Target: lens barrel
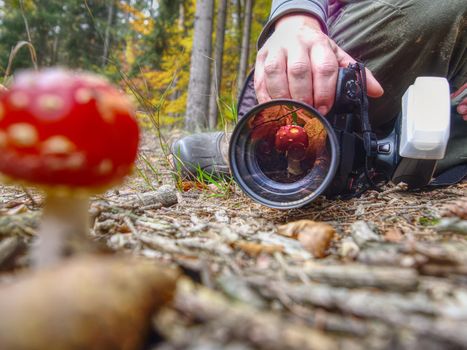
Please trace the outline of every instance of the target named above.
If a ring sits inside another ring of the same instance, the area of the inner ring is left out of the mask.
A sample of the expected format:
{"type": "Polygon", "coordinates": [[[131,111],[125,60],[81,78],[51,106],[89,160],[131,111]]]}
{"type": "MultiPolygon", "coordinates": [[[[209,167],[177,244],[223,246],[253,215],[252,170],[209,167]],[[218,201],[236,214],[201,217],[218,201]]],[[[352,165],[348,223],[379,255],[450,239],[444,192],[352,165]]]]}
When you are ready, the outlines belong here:
{"type": "Polygon", "coordinates": [[[325,191],[333,180],[339,163],[339,146],[337,137],[330,123],[313,107],[301,102],[285,99],[279,99],[255,106],[239,121],[234,130],[230,142],[229,156],[230,168],[236,182],[245,193],[256,201],[268,207],[280,209],[287,209],[304,207],[325,191]]]}

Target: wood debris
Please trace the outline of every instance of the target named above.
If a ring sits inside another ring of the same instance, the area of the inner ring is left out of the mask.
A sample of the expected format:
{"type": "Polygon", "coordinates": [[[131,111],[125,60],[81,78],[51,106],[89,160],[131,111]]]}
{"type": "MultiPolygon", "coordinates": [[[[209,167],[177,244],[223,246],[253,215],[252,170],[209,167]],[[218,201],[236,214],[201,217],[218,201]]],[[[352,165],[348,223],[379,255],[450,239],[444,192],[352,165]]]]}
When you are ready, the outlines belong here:
{"type": "MultiPolygon", "coordinates": [[[[216,193],[210,190],[174,193],[177,203],[165,207],[157,194],[160,185],[172,183],[173,170],[161,166],[155,182],[134,176],[119,191],[111,191],[92,200],[92,239],[117,251],[180,267],[191,282],[177,292],[174,304],[168,305],[152,321],[160,337],[146,342],[144,348],[155,350],[204,349],[224,349],[228,350],[332,348],[355,349],[466,349],[467,307],[467,243],[466,236],[451,228],[463,220],[458,205],[448,213],[444,208],[465,199],[466,183],[427,192],[404,191],[401,186],[385,186],[382,192],[368,191],[359,198],[345,200],[318,198],[306,208],[283,211],[273,210],[258,205],[235,189],[216,193]],[[299,230],[285,231],[278,227],[285,222],[296,222],[303,219],[331,225],[335,230],[334,236],[325,250],[325,258],[318,259],[298,240],[299,230]],[[438,231],[437,225],[449,224],[449,230],[438,231]]],[[[27,258],[16,245],[34,245],[36,223],[40,214],[41,194],[32,191],[29,197],[21,188],[2,186],[0,190],[0,255],[4,261],[0,275],[0,286],[7,286],[16,281],[19,271],[27,267],[27,258]]],[[[147,159],[155,164],[164,164],[162,153],[150,136],[144,143],[147,159]]],[[[102,303],[93,305],[92,317],[107,312],[102,303]]],[[[101,287],[111,285],[105,275],[93,285],[101,287]]],[[[25,335],[24,328],[16,327],[25,335]]],[[[129,324],[127,318],[122,327],[129,324]]]]}
{"type": "Polygon", "coordinates": [[[443,217],[456,217],[463,220],[467,220],[467,196],[452,202],[446,204],[441,208],[440,215],[443,217]]]}
{"type": "Polygon", "coordinates": [[[381,237],[376,234],[365,221],[355,221],[351,226],[352,237],[356,244],[360,247],[364,246],[367,242],[376,241],[381,241],[381,237]]]}

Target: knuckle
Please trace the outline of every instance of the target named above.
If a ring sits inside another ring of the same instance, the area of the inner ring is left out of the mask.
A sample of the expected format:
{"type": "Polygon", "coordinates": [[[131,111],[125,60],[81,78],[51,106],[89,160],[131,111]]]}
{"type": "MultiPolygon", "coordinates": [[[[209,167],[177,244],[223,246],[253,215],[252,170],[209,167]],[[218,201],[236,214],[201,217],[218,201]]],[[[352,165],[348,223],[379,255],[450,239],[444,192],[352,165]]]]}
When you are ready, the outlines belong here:
{"type": "Polygon", "coordinates": [[[337,72],[338,66],[330,62],[324,62],[316,67],[315,72],[318,75],[326,77],[329,77],[333,75],[337,72]]]}
{"type": "Polygon", "coordinates": [[[264,65],[264,70],[266,74],[271,75],[276,75],[281,73],[284,69],[283,65],[277,60],[271,60],[264,65]]]}
{"type": "Polygon", "coordinates": [[[310,65],[304,62],[293,62],[289,67],[289,75],[290,75],[295,78],[303,78],[307,76],[311,72],[311,68],[310,65]]]}

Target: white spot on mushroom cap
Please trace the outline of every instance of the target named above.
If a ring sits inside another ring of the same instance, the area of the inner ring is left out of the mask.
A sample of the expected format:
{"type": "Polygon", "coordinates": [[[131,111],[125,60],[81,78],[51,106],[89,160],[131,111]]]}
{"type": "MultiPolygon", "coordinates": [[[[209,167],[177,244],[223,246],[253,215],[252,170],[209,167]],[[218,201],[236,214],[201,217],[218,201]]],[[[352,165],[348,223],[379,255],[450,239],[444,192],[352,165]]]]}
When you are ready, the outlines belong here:
{"type": "Polygon", "coordinates": [[[70,141],[67,137],[59,135],[53,136],[43,142],[41,147],[42,153],[47,154],[65,154],[70,153],[74,151],[76,147],[74,143],[70,141]]]}
{"type": "Polygon", "coordinates": [[[100,113],[102,117],[105,121],[109,123],[113,123],[115,119],[115,115],[119,113],[124,114],[133,114],[133,106],[130,100],[124,95],[115,94],[107,93],[103,93],[98,96],[97,102],[97,106],[100,113]]]}
{"type": "Polygon", "coordinates": [[[100,114],[103,119],[108,123],[113,123],[114,121],[113,100],[111,96],[110,96],[106,93],[100,93],[97,99],[97,107],[100,114]]]}
{"type": "Polygon", "coordinates": [[[19,147],[30,147],[37,143],[38,139],[38,133],[36,129],[33,125],[26,123],[18,123],[10,125],[7,130],[9,138],[13,144],[19,147]]]}
{"type": "Polygon", "coordinates": [[[77,103],[81,104],[85,104],[89,102],[92,98],[93,97],[93,93],[90,89],[86,88],[80,88],[76,91],[75,95],[75,99],[77,103]]]}
{"type": "Polygon", "coordinates": [[[97,172],[101,175],[106,175],[110,173],[113,169],[114,167],[113,162],[109,159],[103,159],[105,160],[101,161],[97,168],[97,172]]]}
{"type": "Polygon", "coordinates": [[[49,170],[56,171],[62,170],[66,168],[66,160],[60,157],[54,156],[56,155],[51,155],[44,159],[44,163],[49,170]]]}
{"type": "Polygon", "coordinates": [[[11,104],[14,108],[21,109],[27,107],[27,106],[29,103],[29,98],[25,93],[21,92],[15,92],[11,94],[9,98],[11,104]]]}
{"type": "Polygon", "coordinates": [[[63,100],[60,96],[52,94],[47,94],[40,96],[38,99],[38,103],[39,107],[47,112],[54,112],[58,111],[63,108],[64,104],[63,100]]]}
{"type": "Polygon", "coordinates": [[[68,170],[73,171],[78,170],[84,166],[86,159],[84,154],[76,152],[64,157],[62,155],[54,154],[45,155],[44,162],[49,169],[53,171],[68,170]]]}
{"type": "Polygon", "coordinates": [[[67,158],[66,163],[67,168],[72,170],[76,170],[84,166],[86,159],[85,155],[82,153],[73,153],[67,158]]]}

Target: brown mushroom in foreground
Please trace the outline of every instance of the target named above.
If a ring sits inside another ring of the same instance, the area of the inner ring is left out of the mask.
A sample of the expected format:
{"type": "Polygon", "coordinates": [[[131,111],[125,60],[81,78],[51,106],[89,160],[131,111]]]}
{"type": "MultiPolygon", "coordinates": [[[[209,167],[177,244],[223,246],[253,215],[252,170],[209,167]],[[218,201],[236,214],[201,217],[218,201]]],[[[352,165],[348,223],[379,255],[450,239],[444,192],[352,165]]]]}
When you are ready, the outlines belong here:
{"type": "Polygon", "coordinates": [[[67,261],[60,265],[31,274],[27,274],[11,284],[0,286],[0,349],[38,349],[141,349],[149,330],[153,314],[172,299],[179,274],[177,270],[158,266],[146,260],[108,256],[93,257],[81,256],[67,261]]]}
{"type": "Polygon", "coordinates": [[[104,79],[89,73],[76,73],[61,69],[50,69],[39,72],[27,71],[18,74],[8,91],[0,91],[0,171],[4,176],[4,182],[38,186],[46,191],[46,197],[42,225],[39,233],[40,241],[32,255],[36,266],[51,265],[67,253],[66,241],[86,236],[89,230],[88,207],[88,195],[99,193],[120,182],[131,172],[137,154],[139,133],[132,106],[128,99],[104,79]]]}

